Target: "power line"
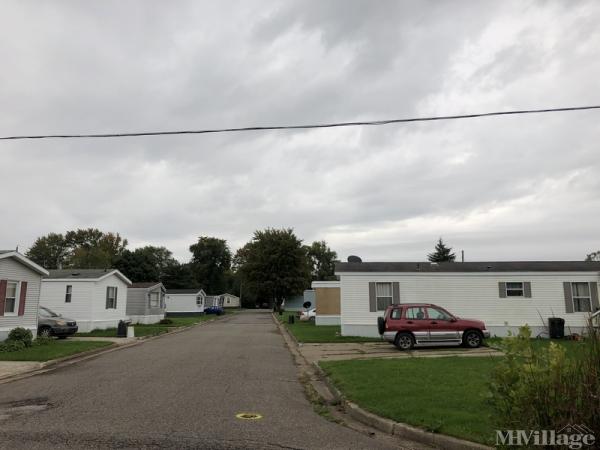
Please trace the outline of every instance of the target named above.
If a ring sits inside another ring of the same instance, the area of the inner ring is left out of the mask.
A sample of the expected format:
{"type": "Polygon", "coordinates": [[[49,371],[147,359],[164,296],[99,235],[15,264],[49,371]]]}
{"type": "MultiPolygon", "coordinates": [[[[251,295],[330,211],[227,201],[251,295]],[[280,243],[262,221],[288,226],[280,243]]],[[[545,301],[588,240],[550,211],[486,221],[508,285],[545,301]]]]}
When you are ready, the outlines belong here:
{"type": "Polygon", "coordinates": [[[363,126],[374,126],[402,123],[451,120],[496,116],[547,113],[565,112],[600,109],[600,105],[597,106],[586,106],[542,109],[502,111],[471,114],[394,119],[371,121],[344,122],[317,124],[273,126],[257,126],[233,128],[226,128],[191,130],[161,131],[115,133],[81,134],[24,135],[0,137],[0,140],[48,139],[57,138],[112,138],[169,135],[203,134],[236,132],[255,131],[301,129],[310,129],[344,127],[363,126]]]}

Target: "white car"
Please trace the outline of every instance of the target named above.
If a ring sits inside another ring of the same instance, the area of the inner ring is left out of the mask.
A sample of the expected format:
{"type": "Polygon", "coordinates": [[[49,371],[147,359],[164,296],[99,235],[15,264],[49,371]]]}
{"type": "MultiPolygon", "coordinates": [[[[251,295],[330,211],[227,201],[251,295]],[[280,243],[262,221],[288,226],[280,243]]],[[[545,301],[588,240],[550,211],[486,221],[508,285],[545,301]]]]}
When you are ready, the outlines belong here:
{"type": "Polygon", "coordinates": [[[312,308],[312,309],[301,311],[299,318],[300,321],[310,321],[314,322],[316,318],[316,308],[312,308]]]}

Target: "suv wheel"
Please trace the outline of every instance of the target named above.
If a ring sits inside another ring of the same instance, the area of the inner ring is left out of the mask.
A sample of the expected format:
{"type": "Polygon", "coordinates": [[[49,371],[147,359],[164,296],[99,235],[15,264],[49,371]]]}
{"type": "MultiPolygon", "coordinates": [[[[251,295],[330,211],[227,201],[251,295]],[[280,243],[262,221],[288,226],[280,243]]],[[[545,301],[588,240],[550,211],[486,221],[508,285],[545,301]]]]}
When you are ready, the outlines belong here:
{"type": "Polygon", "coordinates": [[[414,340],[412,334],[404,332],[397,335],[395,339],[394,344],[398,349],[404,351],[413,349],[414,344],[414,340]]]}
{"type": "Polygon", "coordinates": [[[384,317],[379,316],[378,319],[377,325],[378,327],[378,331],[380,335],[383,335],[385,331],[385,321],[384,317]]]}
{"type": "Polygon", "coordinates": [[[38,336],[42,337],[47,338],[52,336],[52,331],[50,327],[44,326],[45,327],[41,327],[38,331],[38,336]]]}
{"type": "Polygon", "coordinates": [[[477,348],[481,346],[482,342],[482,337],[480,332],[474,330],[470,330],[465,333],[463,337],[463,344],[465,347],[472,348],[477,348]]]}

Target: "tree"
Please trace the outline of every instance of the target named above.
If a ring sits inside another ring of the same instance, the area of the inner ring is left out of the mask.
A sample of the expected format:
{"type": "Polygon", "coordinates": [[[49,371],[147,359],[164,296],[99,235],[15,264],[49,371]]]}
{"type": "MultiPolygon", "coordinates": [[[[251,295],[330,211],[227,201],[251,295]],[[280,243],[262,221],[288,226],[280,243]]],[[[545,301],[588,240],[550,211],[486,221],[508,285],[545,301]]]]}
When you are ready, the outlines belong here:
{"type": "Polygon", "coordinates": [[[37,238],[31,248],[27,251],[26,256],[36,263],[47,269],[61,269],[65,264],[67,258],[70,251],[63,235],[54,233],[49,233],[48,235],[37,238]]]}
{"type": "Polygon", "coordinates": [[[174,260],[170,251],[164,247],[145,246],[136,249],[132,251],[125,249],[118,260],[115,263],[114,267],[118,269],[128,277],[132,282],[140,282],[163,281],[167,267],[173,264],[174,260]]]}
{"type": "Polygon", "coordinates": [[[198,284],[194,277],[194,275],[190,264],[180,264],[177,260],[173,260],[165,267],[163,276],[161,280],[167,289],[175,289],[198,288],[198,284]]]}
{"type": "Polygon", "coordinates": [[[228,273],[231,269],[232,255],[230,250],[225,240],[213,237],[201,236],[196,244],[191,245],[189,248],[193,255],[190,265],[197,283],[208,293],[213,294],[219,294],[224,292],[228,287],[227,283],[228,273]]]}
{"type": "Polygon", "coordinates": [[[90,228],[88,229],[79,229],[75,231],[68,231],[65,235],[53,233],[38,238],[27,252],[27,256],[37,263],[49,269],[68,268],[110,268],[119,259],[127,244],[127,240],[121,238],[119,234],[110,232],[105,233],[97,229],[90,228]]]}
{"type": "Polygon", "coordinates": [[[600,261],[600,249],[599,251],[593,252],[587,255],[585,261],[600,261]]]}
{"type": "Polygon", "coordinates": [[[311,269],[312,279],[322,281],[335,279],[335,262],[337,258],[337,253],[328,247],[325,241],[317,241],[308,246],[305,247],[311,269]]]}
{"type": "Polygon", "coordinates": [[[451,253],[452,249],[451,247],[447,247],[443,242],[441,237],[440,237],[435,247],[435,252],[428,254],[428,260],[431,262],[454,262],[455,258],[455,254],[451,253]]]}
{"type": "Polygon", "coordinates": [[[243,283],[244,295],[250,293],[256,297],[266,299],[279,310],[283,301],[287,297],[299,294],[310,285],[310,266],[306,251],[301,240],[296,237],[292,229],[268,229],[261,231],[255,231],[253,239],[236,252],[236,267],[243,283]]]}

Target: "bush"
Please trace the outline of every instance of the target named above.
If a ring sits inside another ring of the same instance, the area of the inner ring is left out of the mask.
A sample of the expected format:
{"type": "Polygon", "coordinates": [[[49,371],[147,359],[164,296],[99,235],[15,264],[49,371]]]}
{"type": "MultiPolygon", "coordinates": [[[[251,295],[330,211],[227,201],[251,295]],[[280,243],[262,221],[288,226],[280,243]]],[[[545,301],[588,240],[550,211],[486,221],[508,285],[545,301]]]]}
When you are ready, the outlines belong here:
{"type": "Polygon", "coordinates": [[[174,321],[168,318],[164,318],[159,321],[159,324],[172,324],[173,322],[174,321]]]}
{"type": "Polygon", "coordinates": [[[7,340],[3,342],[0,342],[0,353],[7,352],[13,352],[22,350],[26,348],[26,346],[23,341],[13,340],[7,340]]]}
{"type": "Polygon", "coordinates": [[[503,340],[503,346],[506,356],[495,369],[491,386],[492,402],[499,429],[558,430],[569,424],[583,424],[593,430],[600,430],[600,411],[597,406],[600,395],[600,332],[590,326],[587,336],[577,357],[568,357],[565,347],[551,342],[547,348],[533,349],[531,338],[531,330],[527,327],[522,327],[518,335],[503,340]]]}
{"type": "Polygon", "coordinates": [[[49,337],[38,336],[33,342],[33,345],[36,346],[49,345],[53,340],[53,338],[49,337]]]}
{"type": "Polygon", "coordinates": [[[33,336],[31,330],[26,329],[21,327],[18,327],[13,329],[9,332],[8,341],[15,341],[22,342],[27,347],[31,347],[33,340],[33,336]]]}

